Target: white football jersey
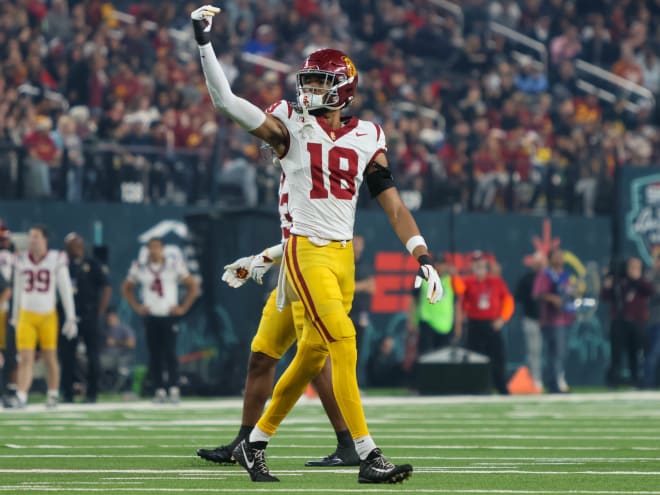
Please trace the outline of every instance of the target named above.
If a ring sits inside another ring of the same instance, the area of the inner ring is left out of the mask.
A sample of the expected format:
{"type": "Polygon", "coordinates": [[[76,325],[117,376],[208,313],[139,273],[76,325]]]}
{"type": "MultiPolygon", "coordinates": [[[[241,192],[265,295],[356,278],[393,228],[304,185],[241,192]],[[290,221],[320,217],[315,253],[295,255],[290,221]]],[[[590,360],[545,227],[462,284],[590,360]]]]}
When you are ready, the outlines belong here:
{"type": "Polygon", "coordinates": [[[344,119],[342,127],[335,130],[330,129],[322,118],[311,116],[306,118],[287,101],[282,100],[271,106],[267,111],[282,121],[289,131],[289,145],[284,155],[279,158],[289,186],[289,211],[293,221],[292,234],[329,240],[352,240],[358,193],[366,167],[381,152],[386,152],[386,139],[383,131],[377,124],[355,118],[344,119]]]}
{"type": "Polygon", "coordinates": [[[55,250],[49,250],[41,260],[35,261],[28,252],[23,252],[17,255],[14,269],[15,282],[13,287],[18,287],[19,292],[18,297],[19,305],[18,309],[44,314],[56,311],[56,285],[64,278],[69,280],[68,259],[66,253],[55,250]]]}
{"type": "Polygon", "coordinates": [[[169,256],[165,256],[162,264],[156,264],[146,261],[134,261],[130,268],[127,279],[136,284],[141,285],[142,304],[148,308],[150,313],[155,316],[168,316],[171,309],[179,304],[178,288],[181,281],[190,275],[188,270],[182,258],[169,256]]]}
{"type": "MultiPolygon", "coordinates": [[[[14,256],[12,252],[5,249],[0,249],[0,273],[4,278],[8,285],[11,286],[14,261],[14,256]]],[[[8,312],[9,308],[9,302],[7,302],[0,304],[0,312],[8,312]]]]}

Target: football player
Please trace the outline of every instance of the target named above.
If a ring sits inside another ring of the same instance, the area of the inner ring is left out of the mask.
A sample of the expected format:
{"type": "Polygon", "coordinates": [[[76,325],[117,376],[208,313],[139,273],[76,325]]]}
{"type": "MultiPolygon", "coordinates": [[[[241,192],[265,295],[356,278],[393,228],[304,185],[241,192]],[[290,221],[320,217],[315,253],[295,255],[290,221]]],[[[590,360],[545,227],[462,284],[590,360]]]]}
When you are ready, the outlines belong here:
{"type": "Polygon", "coordinates": [[[147,243],[148,255],[145,260],[137,260],[132,263],[128,274],[121,287],[121,293],[133,310],[143,318],[149,356],[149,375],[155,388],[154,403],[163,403],[167,400],[177,405],[180,400],[178,361],[176,350],[176,343],[178,332],[177,319],[186,314],[199,294],[199,283],[189,272],[182,257],[164,256],[164,247],[162,239],[152,238],[147,243]],[[183,301],[179,304],[179,284],[183,284],[187,290],[183,301]],[[141,304],[135,297],[136,286],[141,286],[141,304]],[[164,379],[163,372],[167,371],[167,384],[164,379]]]}
{"type": "MultiPolygon", "coordinates": [[[[240,442],[247,438],[263,412],[264,406],[272,391],[276,364],[294,342],[302,336],[304,309],[301,302],[297,301],[285,306],[279,312],[277,306],[277,288],[271,293],[263,310],[261,320],[256,334],[251,343],[244,397],[241,428],[233,441],[229,444],[212,449],[197,449],[197,455],[207,460],[220,463],[235,463],[232,452],[240,442]]],[[[282,173],[279,194],[279,208],[282,237],[281,243],[266,249],[257,255],[241,258],[226,266],[222,279],[231,287],[238,288],[251,278],[260,285],[264,276],[273,265],[280,262],[283,254],[283,245],[289,237],[292,221],[288,208],[289,192],[286,177],[282,173]]],[[[312,381],[335,431],[338,442],[335,452],[319,460],[309,460],[305,466],[331,467],[359,465],[359,460],[349,431],[344,421],[333,394],[329,362],[327,360],[321,371],[312,381]]]]}
{"type": "Polygon", "coordinates": [[[341,112],[355,97],[359,74],[351,59],[339,50],[323,49],[310,54],[296,75],[297,87],[297,105],[284,101],[276,102],[265,112],[246,100],[233,94],[210,42],[212,20],[221,10],[212,6],[203,6],[191,13],[191,17],[207,85],[214,107],[273,148],[289,181],[289,204],[293,225],[284,255],[287,278],[305,308],[305,321],[295,357],[276,385],[271,402],[247,440],[243,440],[234,450],[234,457],[246,470],[253,481],[280,481],[268,471],[265,452],[269,439],[330,355],[334,394],[353,439],[361,462],[357,481],[364,483],[395,483],[409,478],[413,469],[410,464],[395,465],[385,458],[369,433],[360,397],[356,375],[357,355],[355,329],[348,315],[354,292],[354,259],[352,239],[359,186],[365,179],[372,196],[377,198],[399,238],[420,264],[420,275],[428,281],[427,296],[430,302],[437,302],[442,297],[442,286],[429,255],[426,244],[410,212],[401,200],[387,166],[385,134],[377,124],[353,118],[342,118],[341,112]]]}
{"type": "Polygon", "coordinates": [[[27,405],[28,393],[32,383],[35,354],[37,343],[46,367],[47,391],[47,407],[51,408],[57,405],[59,393],[59,366],[57,358],[58,326],[58,318],[56,308],[56,288],[58,290],[65,317],[61,332],[68,340],[78,335],[72,287],[68,269],[68,260],[65,253],[48,249],[48,231],[44,226],[38,225],[29,229],[29,242],[27,252],[20,253],[16,258],[13,290],[12,323],[16,329],[16,346],[19,358],[17,376],[17,386],[15,407],[23,408],[27,405]]]}
{"type": "Polygon", "coordinates": [[[11,297],[11,282],[13,270],[14,254],[13,256],[9,229],[0,218],[0,276],[4,281],[7,287],[2,291],[0,291],[0,354],[4,362],[0,367],[2,369],[0,373],[0,394],[5,404],[5,396],[15,364],[15,358],[12,351],[13,345],[11,345],[8,328],[7,327],[9,311],[9,301],[11,297]]]}

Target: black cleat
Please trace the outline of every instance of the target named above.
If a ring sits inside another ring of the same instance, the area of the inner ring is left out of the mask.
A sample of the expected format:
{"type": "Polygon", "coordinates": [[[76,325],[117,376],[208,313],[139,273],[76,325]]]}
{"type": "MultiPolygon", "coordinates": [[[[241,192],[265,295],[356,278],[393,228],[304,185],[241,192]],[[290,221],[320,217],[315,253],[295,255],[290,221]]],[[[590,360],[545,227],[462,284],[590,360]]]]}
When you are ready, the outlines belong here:
{"type": "Polygon", "coordinates": [[[205,449],[201,448],[196,451],[197,455],[201,458],[208,461],[221,464],[236,464],[236,461],[233,457],[232,452],[235,445],[231,445],[220,446],[213,449],[205,449]]]}
{"type": "Polygon", "coordinates": [[[410,464],[395,465],[388,461],[382,454],[381,450],[376,447],[365,460],[361,461],[358,480],[359,483],[399,483],[411,477],[413,468],[410,464]]]}
{"type": "Polygon", "coordinates": [[[248,473],[253,482],[280,482],[278,478],[270,474],[265,459],[265,449],[259,449],[250,447],[247,441],[243,439],[233,451],[233,457],[248,473]]]}
{"type": "Polygon", "coordinates": [[[329,455],[319,460],[311,460],[306,462],[304,466],[311,467],[327,467],[350,466],[360,466],[360,460],[354,446],[344,447],[338,445],[336,451],[329,455]]]}

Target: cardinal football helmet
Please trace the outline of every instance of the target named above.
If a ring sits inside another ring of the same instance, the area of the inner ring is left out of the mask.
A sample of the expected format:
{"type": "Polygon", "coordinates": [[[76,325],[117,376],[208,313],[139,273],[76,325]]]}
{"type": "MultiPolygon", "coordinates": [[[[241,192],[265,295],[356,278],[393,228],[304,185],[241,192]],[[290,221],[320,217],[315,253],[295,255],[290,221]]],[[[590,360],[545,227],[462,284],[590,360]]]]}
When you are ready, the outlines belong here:
{"type": "Polygon", "coordinates": [[[309,55],[296,75],[298,103],[310,111],[322,109],[337,110],[345,107],[352,101],[355,95],[358,83],[358,74],[354,63],[346,54],[338,50],[326,48],[318,50],[309,55]],[[312,79],[319,81],[323,84],[323,89],[328,89],[322,94],[318,94],[319,86],[309,84],[312,79]]]}

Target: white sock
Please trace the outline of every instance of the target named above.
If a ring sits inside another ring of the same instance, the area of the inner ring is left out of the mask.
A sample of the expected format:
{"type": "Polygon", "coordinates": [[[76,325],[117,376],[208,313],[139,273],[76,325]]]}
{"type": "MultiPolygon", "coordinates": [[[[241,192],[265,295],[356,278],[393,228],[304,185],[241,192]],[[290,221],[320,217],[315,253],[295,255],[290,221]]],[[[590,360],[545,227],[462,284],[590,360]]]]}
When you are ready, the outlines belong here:
{"type": "Polygon", "coordinates": [[[18,400],[22,403],[27,403],[28,396],[27,392],[26,392],[18,390],[16,392],[16,396],[18,400]]]}
{"type": "Polygon", "coordinates": [[[57,390],[49,389],[47,392],[47,397],[50,398],[58,399],[59,395],[59,391],[57,390]]]}
{"type": "Polygon", "coordinates": [[[359,438],[354,439],[355,447],[360,460],[365,460],[371,451],[376,448],[376,444],[370,435],[367,435],[359,438]]]}
{"type": "Polygon", "coordinates": [[[271,436],[259,429],[256,425],[252,430],[249,437],[249,443],[260,442],[268,442],[271,436]]]}

